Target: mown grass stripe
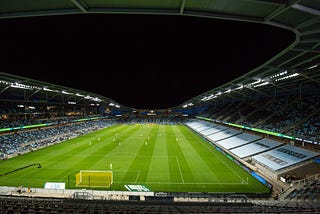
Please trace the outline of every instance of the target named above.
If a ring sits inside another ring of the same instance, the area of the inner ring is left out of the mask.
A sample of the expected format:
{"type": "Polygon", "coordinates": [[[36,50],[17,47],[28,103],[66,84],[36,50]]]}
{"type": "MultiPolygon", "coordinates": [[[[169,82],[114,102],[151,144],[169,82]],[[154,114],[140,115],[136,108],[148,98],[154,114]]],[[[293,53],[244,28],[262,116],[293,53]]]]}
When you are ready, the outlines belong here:
{"type": "Polygon", "coordinates": [[[198,145],[204,141],[199,137],[191,132],[184,126],[177,126],[176,128],[177,132],[176,130],[177,135],[181,137],[184,141],[188,142],[188,146],[190,146],[189,151],[192,147],[193,152],[197,154],[198,155],[193,155],[199,159],[197,162],[199,166],[198,168],[203,170],[203,171],[207,172],[208,176],[207,176],[209,180],[214,180],[218,182],[220,182],[219,178],[216,174],[216,169],[212,167],[213,155],[211,151],[207,149],[202,149],[204,148],[198,145]]]}
{"type": "Polygon", "coordinates": [[[167,163],[168,161],[168,168],[170,177],[170,181],[175,182],[182,182],[185,180],[180,180],[180,178],[178,175],[177,168],[178,170],[178,164],[177,160],[176,155],[173,150],[174,150],[173,146],[171,145],[172,143],[172,133],[170,133],[171,130],[168,125],[164,127],[165,129],[163,139],[164,143],[166,144],[167,154],[167,155],[171,157],[171,156],[175,158],[176,159],[174,162],[172,158],[168,158],[167,163]]]}
{"type": "MultiPolygon", "coordinates": [[[[135,157],[131,162],[128,168],[128,171],[140,171],[139,177],[138,181],[144,182],[147,176],[147,173],[149,168],[151,157],[153,151],[154,145],[154,138],[152,138],[152,131],[157,128],[156,126],[152,126],[152,127],[149,126],[144,129],[149,131],[141,133],[143,134],[141,141],[138,145],[139,145],[139,149],[137,152],[135,157]],[[148,142],[148,147],[145,146],[145,142],[148,142]],[[143,158],[141,157],[146,156],[143,158]]],[[[135,181],[137,176],[133,177],[132,178],[132,174],[128,173],[124,176],[123,180],[130,180],[135,181]]]]}
{"type": "Polygon", "coordinates": [[[182,151],[182,146],[180,145],[179,140],[179,138],[177,142],[177,137],[174,130],[172,126],[168,126],[167,138],[169,150],[168,151],[168,155],[177,157],[177,160],[172,159],[174,160],[169,164],[176,167],[174,167],[176,172],[175,174],[180,178],[180,182],[193,182],[195,179],[192,173],[191,172],[192,170],[189,165],[187,158],[186,158],[183,149],[182,151]],[[181,176],[180,174],[181,171],[181,176]]]}
{"type": "MultiPolygon", "coordinates": [[[[169,181],[170,177],[170,173],[168,170],[168,159],[172,157],[168,157],[166,146],[167,148],[167,146],[163,140],[163,137],[162,132],[164,132],[164,128],[160,126],[156,126],[159,127],[152,133],[152,137],[154,140],[154,146],[150,152],[151,160],[150,158],[150,163],[147,175],[146,181],[150,181],[165,182],[169,181]]],[[[149,148],[149,144],[145,146],[149,148]]]]}

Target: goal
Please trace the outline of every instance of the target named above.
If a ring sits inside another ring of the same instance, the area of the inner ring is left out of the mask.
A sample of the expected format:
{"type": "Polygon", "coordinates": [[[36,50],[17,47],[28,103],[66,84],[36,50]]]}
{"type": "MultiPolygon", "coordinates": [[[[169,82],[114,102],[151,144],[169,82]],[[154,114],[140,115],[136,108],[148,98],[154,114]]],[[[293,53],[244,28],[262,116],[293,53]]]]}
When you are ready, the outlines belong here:
{"type": "Polygon", "coordinates": [[[108,188],[112,185],[113,181],[113,173],[112,171],[86,170],[80,170],[80,172],[76,174],[76,186],[79,187],[91,187],[104,188],[108,188]]]}

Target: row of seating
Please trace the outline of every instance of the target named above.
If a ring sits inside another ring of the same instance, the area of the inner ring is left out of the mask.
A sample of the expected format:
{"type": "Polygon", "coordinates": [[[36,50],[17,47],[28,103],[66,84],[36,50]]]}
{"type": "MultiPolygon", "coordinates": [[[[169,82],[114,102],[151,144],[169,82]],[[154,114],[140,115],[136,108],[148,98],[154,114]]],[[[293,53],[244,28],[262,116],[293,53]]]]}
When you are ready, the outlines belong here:
{"type": "Polygon", "coordinates": [[[282,143],[272,140],[263,138],[254,142],[229,150],[231,152],[240,158],[244,158],[252,156],[276,147],[282,145],[282,143]]]}
{"type": "Polygon", "coordinates": [[[231,103],[223,103],[213,106],[207,111],[199,116],[202,116],[225,122],[229,122],[251,127],[258,128],[274,132],[277,132],[315,142],[320,142],[320,112],[317,110],[320,109],[320,94],[315,94],[311,95],[307,95],[300,98],[296,96],[276,97],[265,99],[261,99],[249,100],[245,102],[239,101],[231,103]]]}
{"type": "Polygon", "coordinates": [[[297,147],[290,145],[283,145],[283,146],[255,155],[252,158],[253,160],[258,162],[266,166],[272,170],[277,171],[290,166],[301,163],[302,162],[313,158],[319,155],[319,154],[314,152],[297,147]]]}
{"type": "Polygon", "coordinates": [[[291,194],[286,195],[285,199],[290,200],[299,200],[306,201],[306,200],[310,201],[314,201],[318,202],[320,199],[320,180],[316,180],[312,182],[298,188],[294,188],[290,193],[291,194]]]}
{"type": "Polygon", "coordinates": [[[249,144],[252,142],[257,140],[261,138],[262,137],[254,135],[247,133],[241,133],[241,134],[230,137],[217,142],[216,143],[227,149],[239,148],[240,147],[244,145],[249,144]]]}
{"type": "Polygon", "coordinates": [[[267,139],[261,139],[262,137],[247,133],[241,133],[242,131],[205,121],[195,120],[186,123],[186,125],[204,136],[215,144],[224,148],[228,150],[240,158],[251,157],[254,162],[258,162],[261,165],[265,166],[273,171],[277,171],[282,169],[302,162],[313,158],[319,155],[318,153],[307,150],[290,145],[284,145],[281,143],[273,140],[267,139]],[[205,133],[211,133],[206,135],[205,133]]]}
{"type": "Polygon", "coordinates": [[[176,117],[161,117],[151,118],[147,118],[129,117],[131,118],[123,119],[119,119],[118,121],[124,124],[154,124],[169,125],[173,125],[181,123],[184,121],[182,118],[176,117]]]}
{"type": "Polygon", "coordinates": [[[82,135],[97,129],[106,127],[112,125],[114,121],[106,120],[102,119],[102,120],[89,121],[85,121],[78,123],[64,124],[57,126],[48,127],[39,129],[26,130],[24,131],[22,130],[16,133],[11,133],[4,135],[0,135],[0,158],[6,158],[10,155],[27,152],[33,149],[33,150],[43,146],[57,143],[77,136],[82,135]]]}
{"type": "MultiPolygon", "coordinates": [[[[34,116],[30,117],[22,117],[19,115],[10,116],[13,118],[6,119],[2,119],[0,114],[0,129],[3,128],[14,128],[21,127],[29,125],[39,124],[48,123],[57,123],[55,124],[64,123],[68,123],[78,119],[82,119],[83,118],[82,114],[81,116],[74,115],[76,116],[72,116],[52,117],[38,117],[34,116]]],[[[91,117],[87,117],[85,118],[89,118],[91,117]]],[[[37,115],[39,114],[34,114],[37,115]]]]}
{"type": "Polygon", "coordinates": [[[258,201],[239,203],[208,202],[204,203],[200,202],[163,202],[131,201],[119,201],[97,200],[67,199],[43,198],[30,198],[6,196],[0,196],[0,212],[9,214],[14,213],[98,213],[177,213],[317,213],[320,209],[318,205],[314,203],[305,204],[305,202],[297,203],[288,205],[288,202],[280,202],[258,201]]]}

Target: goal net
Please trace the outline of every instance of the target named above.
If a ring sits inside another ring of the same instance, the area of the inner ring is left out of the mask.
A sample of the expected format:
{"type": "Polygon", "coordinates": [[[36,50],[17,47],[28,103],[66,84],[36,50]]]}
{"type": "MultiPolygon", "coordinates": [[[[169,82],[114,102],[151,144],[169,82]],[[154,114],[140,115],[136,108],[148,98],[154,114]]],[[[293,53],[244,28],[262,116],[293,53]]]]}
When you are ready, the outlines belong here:
{"type": "Polygon", "coordinates": [[[76,174],[76,186],[79,187],[100,187],[107,188],[111,186],[113,182],[113,175],[112,171],[107,171],[89,170],[80,170],[80,172],[76,174]]]}

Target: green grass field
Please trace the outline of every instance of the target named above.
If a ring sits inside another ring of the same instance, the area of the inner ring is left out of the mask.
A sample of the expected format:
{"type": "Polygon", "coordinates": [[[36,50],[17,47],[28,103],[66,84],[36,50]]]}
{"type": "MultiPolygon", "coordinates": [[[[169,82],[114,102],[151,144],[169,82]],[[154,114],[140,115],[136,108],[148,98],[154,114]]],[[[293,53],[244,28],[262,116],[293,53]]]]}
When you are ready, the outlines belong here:
{"type": "Polygon", "coordinates": [[[75,175],[81,170],[110,170],[110,162],[112,165],[114,182],[110,189],[115,190],[126,190],[124,184],[138,184],[146,186],[152,191],[187,192],[235,192],[242,193],[246,192],[263,193],[270,191],[237,165],[185,126],[181,125],[116,125],[55,145],[0,162],[0,174],[34,163],[40,163],[42,167],[38,168],[34,166],[11,173],[0,177],[0,186],[7,186],[44,187],[45,182],[65,182],[67,188],[75,189],[75,175]]]}

